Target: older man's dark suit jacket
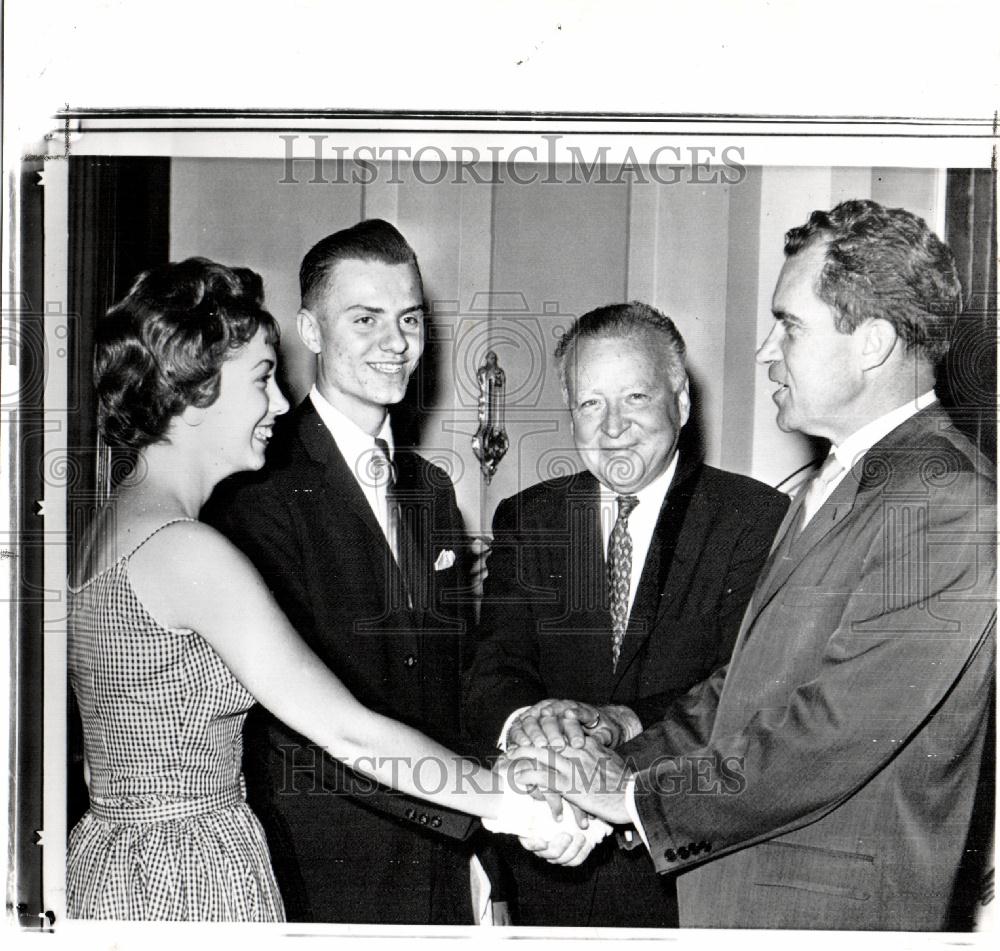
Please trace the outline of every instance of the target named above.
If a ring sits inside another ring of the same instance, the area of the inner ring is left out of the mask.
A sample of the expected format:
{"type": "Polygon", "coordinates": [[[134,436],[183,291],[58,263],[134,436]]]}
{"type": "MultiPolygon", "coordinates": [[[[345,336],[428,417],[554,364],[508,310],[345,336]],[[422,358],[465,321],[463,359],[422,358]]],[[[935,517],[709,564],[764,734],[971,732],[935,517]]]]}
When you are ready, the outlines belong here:
{"type": "Polygon", "coordinates": [[[975,797],[995,673],[995,476],[992,466],[934,405],[906,421],[866,453],[799,534],[799,501],[787,515],[787,530],[772,553],[747,612],[731,662],[676,702],[663,720],[621,749],[639,768],[636,801],[654,865],[660,872],[684,871],[677,879],[682,926],[712,927],[933,930],[946,927],[975,797]],[[720,765],[711,796],[673,773],[670,758],[680,754],[720,765]]]}
{"type": "MultiPolygon", "coordinates": [[[[789,500],[785,496],[753,480],[712,468],[682,455],[659,516],[645,564],[632,569],[642,571],[617,670],[612,672],[604,545],[599,520],[599,484],[588,471],[538,484],[503,502],[496,511],[477,651],[464,695],[465,722],[484,753],[495,746],[504,721],[513,710],[548,697],[574,699],[598,705],[626,704],[647,724],[659,719],[671,701],[728,659],[746,604],[789,500]]],[[[673,883],[657,881],[647,856],[621,850],[609,839],[580,867],[568,870],[552,866],[519,849],[507,850],[516,881],[520,923],[546,925],[669,926],[676,923],[673,883]]]]}
{"type": "MultiPolygon", "coordinates": [[[[396,455],[397,487],[414,522],[420,576],[427,587],[411,609],[405,601],[401,575],[369,504],[309,398],[285,419],[264,472],[222,484],[205,512],[254,562],[295,628],[360,701],[376,711],[406,722],[456,749],[459,744],[460,677],[469,603],[461,588],[468,549],[449,476],[414,453],[400,450],[396,455]],[[435,571],[440,552],[455,552],[455,564],[435,571]]],[[[382,790],[341,766],[259,707],[250,713],[244,733],[244,766],[250,803],[263,822],[280,885],[291,920],[409,923],[470,923],[468,847],[464,840],[478,823],[468,817],[382,790]]]]}

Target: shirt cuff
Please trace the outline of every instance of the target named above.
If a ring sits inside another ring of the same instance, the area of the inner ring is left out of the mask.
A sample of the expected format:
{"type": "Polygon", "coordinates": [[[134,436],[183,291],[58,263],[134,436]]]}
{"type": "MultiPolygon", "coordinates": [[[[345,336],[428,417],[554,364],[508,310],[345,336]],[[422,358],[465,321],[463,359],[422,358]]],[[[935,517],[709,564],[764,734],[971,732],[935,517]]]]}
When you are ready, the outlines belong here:
{"type": "Polygon", "coordinates": [[[633,825],[647,850],[649,849],[649,841],[642,825],[635,802],[635,788],[637,776],[633,775],[628,778],[624,793],[626,810],[633,825]]]}
{"type": "Polygon", "coordinates": [[[506,739],[513,722],[523,714],[527,710],[531,708],[528,706],[522,706],[511,713],[505,721],[502,728],[496,744],[498,749],[502,752],[506,753],[506,739]]]}
{"type": "Polygon", "coordinates": [[[630,707],[622,705],[614,705],[607,708],[618,720],[624,731],[619,741],[619,746],[633,739],[643,732],[643,726],[638,716],[630,707]]]}

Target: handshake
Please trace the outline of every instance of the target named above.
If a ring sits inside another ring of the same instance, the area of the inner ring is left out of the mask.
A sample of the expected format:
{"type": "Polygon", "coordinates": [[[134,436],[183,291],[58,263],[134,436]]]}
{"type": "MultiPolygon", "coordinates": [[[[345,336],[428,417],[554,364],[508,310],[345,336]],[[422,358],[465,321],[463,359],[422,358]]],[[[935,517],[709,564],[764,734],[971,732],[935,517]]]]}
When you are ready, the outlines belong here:
{"type": "Polygon", "coordinates": [[[572,866],[582,863],[594,848],[611,830],[609,823],[627,824],[631,821],[625,805],[625,788],[628,776],[623,761],[612,749],[641,732],[641,723],[627,706],[596,707],[575,701],[547,699],[518,712],[509,725],[504,741],[505,752],[495,767],[503,792],[500,816],[482,821],[489,831],[515,834],[525,848],[553,864],[572,866]]]}

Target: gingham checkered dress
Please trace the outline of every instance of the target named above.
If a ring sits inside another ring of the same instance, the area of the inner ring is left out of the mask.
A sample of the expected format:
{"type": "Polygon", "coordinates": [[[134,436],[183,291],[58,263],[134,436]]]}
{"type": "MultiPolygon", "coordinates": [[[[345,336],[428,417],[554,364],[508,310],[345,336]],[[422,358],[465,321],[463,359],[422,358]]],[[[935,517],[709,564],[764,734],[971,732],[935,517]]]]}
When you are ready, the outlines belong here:
{"type": "Polygon", "coordinates": [[[261,825],[245,802],[240,770],[243,722],[253,700],[206,641],[194,631],[163,628],[147,613],[129,580],[129,554],[70,592],[69,674],[82,716],[89,777],[90,808],[70,834],[67,864],[67,904],[70,917],[139,920],[283,921],[284,912],[261,825]]]}

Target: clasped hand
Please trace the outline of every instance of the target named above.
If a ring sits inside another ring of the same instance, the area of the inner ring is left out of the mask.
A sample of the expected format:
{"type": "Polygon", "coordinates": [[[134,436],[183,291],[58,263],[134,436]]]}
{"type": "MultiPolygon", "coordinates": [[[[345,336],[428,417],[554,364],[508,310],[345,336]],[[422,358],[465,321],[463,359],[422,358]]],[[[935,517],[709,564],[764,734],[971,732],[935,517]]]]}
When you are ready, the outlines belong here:
{"type": "MultiPolygon", "coordinates": [[[[555,819],[561,819],[566,808],[571,810],[576,826],[549,838],[520,836],[519,840],[525,848],[553,864],[579,865],[610,830],[610,826],[591,815],[614,822],[628,823],[629,818],[624,806],[625,763],[607,748],[628,737],[638,722],[630,710],[618,707],[597,708],[573,701],[545,700],[526,710],[512,723],[507,736],[507,752],[504,762],[517,788],[547,802],[555,819]]],[[[561,826],[566,827],[571,824],[563,819],[561,826]]]]}
{"type": "Polygon", "coordinates": [[[567,747],[557,750],[551,748],[519,747],[504,755],[513,780],[518,788],[539,791],[548,796],[556,794],[573,807],[576,814],[583,812],[589,815],[588,822],[592,823],[595,817],[612,824],[628,824],[632,821],[625,803],[629,772],[621,756],[597,743],[592,737],[588,737],[581,748],[567,747]]]}
{"type": "Polygon", "coordinates": [[[511,723],[505,739],[507,750],[514,746],[561,749],[566,746],[582,748],[587,737],[593,737],[600,745],[613,749],[642,730],[635,714],[626,706],[607,706],[599,707],[573,700],[545,699],[522,711],[511,723]]]}
{"type": "MultiPolygon", "coordinates": [[[[512,761],[542,761],[531,755],[531,751],[550,751],[543,768],[538,768],[531,774],[533,782],[551,797],[557,792],[570,804],[582,829],[587,813],[615,822],[628,823],[630,818],[625,807],[625,763],[611,750],[642,732],[642,725],[635,713],[625,705],[607,705],[599,707],[573,700],[545,699],[523,710],[510,725],[505,739],[508,758],[512,761]],[[551,753],[561,754],[553,759],[551,753]]],[[[522,774],[527,782],[529,774],[522,774]]]]}
{"type": "Polygon", "coordinates": [[[492,832],[516,835],[527,848],[554,864],[575,865],[583,861],[595,845],[611,831],[611,826],[597,819],[592,819],[573,807],[565,808],[560,794],[539,784],[538,765],[536,761],[515,763],[503,756],[494,767],[494,775],[501,791],[497,813],[483,818],[483,826],[492,832]],[[527,777],[530,781],[522,781],[519,776],[527,777]]]}

